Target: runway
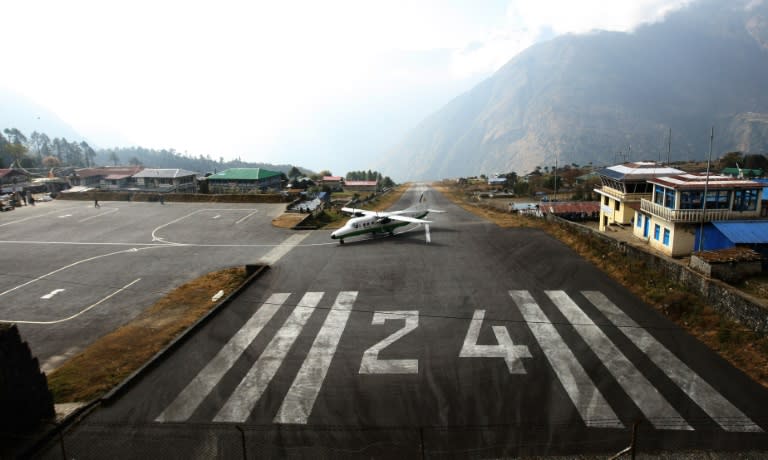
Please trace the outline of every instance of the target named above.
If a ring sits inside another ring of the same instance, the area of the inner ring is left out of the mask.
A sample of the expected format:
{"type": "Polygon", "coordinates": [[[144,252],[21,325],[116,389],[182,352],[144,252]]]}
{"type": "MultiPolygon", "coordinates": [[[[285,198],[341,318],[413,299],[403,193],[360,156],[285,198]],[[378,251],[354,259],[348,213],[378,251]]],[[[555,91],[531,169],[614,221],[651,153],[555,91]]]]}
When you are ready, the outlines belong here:
{"type": "Polygon", "coordinates": [[[82,459],[98,452],[118,450],[155,458],[172,448],[186,457],[299,457],[303,458],[374,457],[488,457],[508,455],[615,453],[628,445],[634,425],[643,449],[768,449],[768,393],[558,241],[535,229],[502,229],[471,216],[434,191],[425,188],[408,191],[394,209],[410,206],[424,193],[429,207],[447,211],[431,215],[431,243],[427,244],[422,227],[409,227],[394,237],[364,238],[328,245],[329,232],[315,231],[273,264],[273,268],[115,402],[97,409],[68,435],[67,441],[82,459]]]}

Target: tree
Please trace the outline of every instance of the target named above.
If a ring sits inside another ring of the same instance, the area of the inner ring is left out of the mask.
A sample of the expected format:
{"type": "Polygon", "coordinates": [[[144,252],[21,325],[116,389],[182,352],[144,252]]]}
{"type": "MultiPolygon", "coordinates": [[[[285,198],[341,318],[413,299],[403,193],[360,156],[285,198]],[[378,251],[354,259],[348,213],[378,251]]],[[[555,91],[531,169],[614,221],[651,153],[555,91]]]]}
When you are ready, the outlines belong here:
{"type": "Polygon", "coordinates": [[[765,155],[759,154],[749,154],[743,157],[744,162],[743,167],[747,169],[761,169],[765,171],[768,164],[768,160],[765,155]]]}
{"type": "Polygon", "coordinates": [[[120,160],[116,152],[112,151],[109,154],[109,161],[113,163],[114,167],[115,165],[116,167],[120,160]]]}
{"type": "Polygon", "coordinates": [[[53,156],[47,156],[42,159],[42,163],[44,167],[49,168],[59,167],[61,163],[59,159],[57,157],[53,156]]]}
{"type": "Polygon", "coordinates": [[[719,163],[719,169],[737,167],[737,163],[740,165],[744,163],[742,153],[737,151],[729,152],[725,154],[720,158],[719,163]]]}
{"type": "Polygon", "coordinates": [[[141,166],[142,164],[142,162],[135,156],[134,156],[129,160],[129,164],[133,166],[141,166]]]}
{"type": "Polygon", "coordinates": [[[302,174],[301,172],[297,167],[293,166],[290,170],[287,176],[290,178],[295,178],[301,176],[302,174]]]}
{"type": "Polygon", "coordinates": [[[14,144],[23,144],[27,143],[27,139],[18,129],[14,128],[5,128],[4,131],[7,137],[9,143],[14,144]]]}
{"type": "Polygon", "coordinates": [[[94,166],[94,159],[96,155],[95,151],[84,141],[79,144],[82,149],[85,162],[85,166],[88,167],[94,166]]]}

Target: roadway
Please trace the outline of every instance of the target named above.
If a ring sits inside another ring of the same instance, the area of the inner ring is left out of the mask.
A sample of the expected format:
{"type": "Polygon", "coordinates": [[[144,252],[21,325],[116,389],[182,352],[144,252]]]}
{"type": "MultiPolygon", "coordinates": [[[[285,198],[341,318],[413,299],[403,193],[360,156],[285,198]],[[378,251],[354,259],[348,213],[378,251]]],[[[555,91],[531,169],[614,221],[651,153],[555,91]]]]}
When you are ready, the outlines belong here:
{"type": "MultiPolygon", "coordinates": [[[[173,456],[189,458],[332,457],[475,457],[616,452],[629,444],[633,424],[638,423],[638,443],[644,450],[673,449],[731,450],[768,448],[768,392],[656,312],[561,243],[535,228],[500,229],[462,210],[431,189],[417,186],[404,195],[396,210],[417,203],[423,192],[428,206],[447,211],[431,215],[431,244],[426,244],[423,228],[410,226],[393,237],[362,238],[330,245],[327,231],[309,232],[302,242],[273,263],[269,271],[117,399],[97,409],[65,436],[68,450],[79,458],[173,456]]],[[[204,232],[179,227],[164,233],[168,241],[181,241],[204,232]]]]}

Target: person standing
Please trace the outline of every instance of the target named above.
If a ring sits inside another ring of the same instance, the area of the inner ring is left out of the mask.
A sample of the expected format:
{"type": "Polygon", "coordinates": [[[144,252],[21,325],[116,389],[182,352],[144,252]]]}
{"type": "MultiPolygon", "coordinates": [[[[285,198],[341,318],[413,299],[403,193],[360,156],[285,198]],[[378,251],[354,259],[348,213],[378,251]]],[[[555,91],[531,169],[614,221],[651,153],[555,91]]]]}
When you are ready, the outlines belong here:
{"type": "Polygon", "coordinates": [[[100,208],[100,206],[98,202],[98,199],[95,199],[94,202],[94,207],[96,208],[100,208]]]}

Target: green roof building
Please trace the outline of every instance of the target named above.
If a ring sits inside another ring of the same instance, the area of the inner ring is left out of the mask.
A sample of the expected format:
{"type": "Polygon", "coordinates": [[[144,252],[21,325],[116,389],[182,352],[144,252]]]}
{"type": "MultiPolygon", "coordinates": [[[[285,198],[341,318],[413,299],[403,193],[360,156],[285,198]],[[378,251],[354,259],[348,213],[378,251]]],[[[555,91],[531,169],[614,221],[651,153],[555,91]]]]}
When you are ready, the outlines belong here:
{"type": "Polygon", "coordinates": [[[261,168],[230,168],[207,177],[209,189],[212,193],[241,193],[255,190],[264,191],[268,189],[280,189],[282,185],[282,173],[268,170],[261,168]]]}

